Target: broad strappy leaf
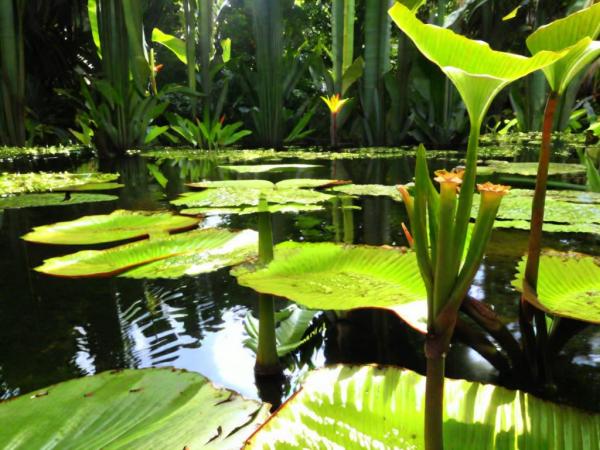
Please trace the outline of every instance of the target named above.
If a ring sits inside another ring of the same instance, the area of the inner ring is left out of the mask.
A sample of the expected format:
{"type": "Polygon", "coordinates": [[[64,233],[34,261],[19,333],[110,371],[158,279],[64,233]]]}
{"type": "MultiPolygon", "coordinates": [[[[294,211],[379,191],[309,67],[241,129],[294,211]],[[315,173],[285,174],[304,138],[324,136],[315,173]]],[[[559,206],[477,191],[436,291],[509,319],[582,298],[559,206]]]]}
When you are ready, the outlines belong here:
{"type": "Polygon", "coordinates": [[[312,168],[323,167],[319,165],[309,164],[266,164],[262,165],[227,165],[219,166],[219,168],[229,171],[240,173],[255,173],[276,172],[295,171],[295,170],[312,168]]]}
{"type": "Polygon", "coordinates": [[[82,193],[73,194],[67,199],[64,194],[48,193],[40,194],[26,194],[4,197],[0,198],[0,210],[7,209],[13,209],[30,208],[54,206],[62,206],[91,203],[114,201],[119,200],[116,196],[100,194],[86,194],[82,193]]]}
{"type": "Polygon", "coordinates": [[[167,212],[134,211],[116,210],[110,214],[86,216],[76,220],[37,227],[31,232],[23,236],[24,240],[37,243],[71,245],[84,245],[111,242],[157,235],[189,229],[197,225],[201,219],[180,216],[167,212]]]}
{"type": "MultiPolygon", "coordinates": [[[[245,448],[254,449],[399,449],[421,450],[425,449],[423,431],[424,415],[425,377],[413,372],[392,367],[356,366],[339,365],[310,373],[299,392],[288,400],[248,441],[245,448]]],[[[575,450],[579,449],[596,450],[600,448],[600,416],[542,400],[528,394],[491,385],[447,379],[444,388],[444,448],[448,450],[575,450]]]]}
{"type": "Polygon", "coordinates": [[[37,172],[33,173],[5,173],[0,175],[0,195],[27,193],[52,191],[57,190],[64,190],[65,187],[70,187],[74,190],[75,187],[88,184],[105,183],[109,183],[119,178],[119,174],[103,173],[84,173],[52,172],[37,172]]]}
{"type": "MultiPolygon", "coordinates": [[[[540,259],[539,277],[537,287],[537,297],[525,294],[525,298],[539,308],[553,315],[570,318],[593,323],[600,324],[600,259],[585,255],[564,253],[543,254],[540,259]]],[[[523,278],[525,269],[526,259],[524,258],[518,265],[517,277],[512,283],[517,290],[523,292],[523,278]]]]}
{"type": "Polygon", "coordinates": [[[137,278],[171,278],[189,273],[194,274],[213,271],[234,263],[241,262],[247,254],[247,246],[257,245],[258,239],[257,233],[251,230],[236,232],[220,229],[203,229],[166,237],[141,241],[119,246],[105,250],[88,250],[46,260],[43,265],[35,268],[36,271],[54,276],[71,278],[94,277],[105,277],[119,274],[143,265],[170,258],[173,260],[159,264],[148,270],[141,268],[137,271],[131,271],[131,276],[137,278]]]}
{"type": "Polygon", "coordinates": [[[395,3],[388,13],[401,30],[405,32],[423,54],[440,68],[453,82],[460,94],[474,123],[480,124],[493,99],[501,89],[510,83],[530,73],[540,69],[554,62],[562,55],[552,52],[541,51],[531,58],[509,53],[493,51],[486,42],[471,40],[448,29],[422,23],[409,9],[399,3],[395,3]]]}
{"type": "MultiPolygon", "coordinates": [[[[526,176],[537,176],[538,162],[512,162],[491,160],[486,162],[486,166],[479,166],[476,173],[481,176],[495,173],[502,174],[510,174],[526,176]]],[[[550,163],[548,173],[549,176],[567,175],[580,175],[586,173],[586,167],[580,164],[568,163],[550,163]]]]}
{"type": "Polygon", "coordinates": [[[263,195],[269,204],[316,204],[324,202],[333,197],[331,195],[307,189],[274,189],[268,190],[251,188],[243,189],[225,187],[227,188],[223,188],[207,189],[200,192],[190,192],[182,194],[178,199],[171,201],[172,205],[204,208],[208,207],[215,208],[227,208],[245,206],[257,206],[261,197],[263,195]]]}
{"type": "Polygon", "coordinates": [[[359,308],[385,308],[393,311],[412,326],[422,331],[425,327],[426,315],[426,294],[414,253],[397,248],[391,248],[360,246],[346,246],[329,243],[304,243],[286,242],[275,246],[275,259],[265,268],[238,266],[232,272],[240,284],[251,288],[261,293],[276,295],[287,298],[307,308],[325,310],[349,310],[359,308]],[[406,310],[406,316],[401,314],[406,310]]]}
{"type": "Polygon", "coordinates": [[[568,49],[564,57],[543,69],[552,90],[562,95],[570,83],[584,68],[600,55],[600,41],[594,41],[600,33],[600,4],[596,4],[539,28],[527,38],[526,44],[533,55],[548,50],[557,52],[564,49],[568,49]]]}
{"type": "MultiPolygon", "coordinates": [[[[276,347],[278,356],[282,357],[293,351],[308,341],[313,335],[304,336],[313,319],[319,312],[300,308],[295,305],[291,305],[283,310],[275,312],[276,330],[275,329],[276,347]]],[[[249,312],[244,320],[244,327],[248,336],[244,341],[244,345],[257,353],[259,334],[259,321],[249,312]]]]}
{"type": "Polygon", "coordinates": [[[268,405],[245,399],[231,391],[217,388],[200,374],[167,368],[106,372],[57,384],[0,404],[0,448],[7,449],[142,449],[154,450],[191,448],[214,449],[239,448],[247,437],[269,416],[268,405]]]}
{"type": "Polygon", "coordinates": [[[344,193],[345,194],[355,196],[383,196],[391,198],[396,201],[401,202],[403,201],[396,186],[392,186],[375,184],[368,184],[364,185],[356,184],[349,184],[331,188],[331,191],[344,193]]]}

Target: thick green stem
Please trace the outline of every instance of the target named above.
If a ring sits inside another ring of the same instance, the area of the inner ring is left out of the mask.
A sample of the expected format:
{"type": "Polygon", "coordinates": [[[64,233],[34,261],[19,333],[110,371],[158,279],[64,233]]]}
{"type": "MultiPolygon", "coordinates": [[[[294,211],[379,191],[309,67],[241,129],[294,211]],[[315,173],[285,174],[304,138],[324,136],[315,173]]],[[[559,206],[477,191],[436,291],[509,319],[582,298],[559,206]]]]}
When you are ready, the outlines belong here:
{"type": "Polygon", "coordinates": [[[427,357],[426,386],[425,411],[425,450],[443,450],[443,422],[444,400],[444,387],[445,355],[433,355],[427,357]]]}
{"type": "Polygon", "coordinates": [[[434,273],[433,296],[434,315],[436,318],[446,303],[455,280],[454,274],[450,271],[446,270],[452,263],[453,258],[452,253],[452,236],[455,217],[456,205],[456,193],[457,185],[450,182],[442,182],[440,186],[440,194],[439,209],[437,213],[439,221],[438,234],[436,242],[437,247],[434,273]]]}

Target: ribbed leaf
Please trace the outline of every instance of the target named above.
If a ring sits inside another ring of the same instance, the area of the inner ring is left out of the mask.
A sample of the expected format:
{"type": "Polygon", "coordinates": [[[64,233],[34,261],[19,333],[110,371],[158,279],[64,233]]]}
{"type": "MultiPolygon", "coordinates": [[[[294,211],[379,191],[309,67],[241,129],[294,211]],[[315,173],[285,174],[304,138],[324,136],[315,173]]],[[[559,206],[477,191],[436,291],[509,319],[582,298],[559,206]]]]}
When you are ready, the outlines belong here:
{"type": "Polygon", "coordinates": [[[168,49],[182,62],[187,65],[186,46],[184,41],[174,36],[164,32],[157,28],[153,28],[151,40],[164,46],[168,49]]]}
{"type": "Polygon", "coordinates": [[[31,232],[23,236],[24,240],[31,242],[51,244],[74,245],[82,245],[103,243],[163,234],[168,232],[179,231],[191,228],[198,224],[199,219],[174,215],[167,212],[155,212],[116,210],[110,214],[86,216],[76,220],[37,227],[31,232]]]}
{"type": "MultiPolygon", "coordinates": [[[[284,404],[247,442],[246,448],[259,449],[390,449],[421,450],[425,448],[423,438],[425,377],[410,371],[390,367],[384,368],[370,366],[354,367],[342,365],[311,372],[299,392],[284,404]]],[[[444,448],[448,450],[596,450],[600,448],[600,416],[538,399],[529,394],[494,386],[460,380],[445,380],[444,448]]]]}
{"type": "Polygon", "coordinates": [[[256,173],[275,172],[294,171],[300,169],[305,169],[310,168],[321,167],[320,165],[308,164],[266,164],[262,165],[228,165],[218,166],[222,169],[239,173],[256,173]]]}
{"type": "Polygon", "coordinates": [[[73,190],[78,186],[82,186],[88,184],[109,183],[119,178],[119,174],[103,173],[79,173],[57,172],[33,172],[29,173],[4,173],[0,175],[0,195],[51,191],[58,190],[64,190],[67,186],[73,190]]]}
{"type": "MultiPolygon", "coordinates": [[[[600,260],[591,256],[576,254],[553,253],[541,256],[537,289],[537,299],[528,295],[524,297],[539,308],[553,315],[564,317],[600,324],[600,260]]],[[[522,291],[523,276],[526,262],[525,257],[518,265],[517,277],[512,283],[517,290],[522,291]]]]}
{"type": "Polygon", "coordinates": [[[425,56],[441,68],[452,81],[460,93],[474,123],[480,123],[493,99],[500,90],[508,84],[557,60],[562,55],[551,52],[539,52],[532,58],[492,50],[486,42],[471,40],[448,29],[422,23],[403,5],[396,3],[389,12],[396,24],[406,33],[425,56]]]}
{"type": "Polygon", "coordinates": [[[245,206],[258,206],[260,197],[264,196],[269,204],[286,204],[290,203],[301,204],[315,204],[324,202],[333,197],[331,195],[315,191],[304,189],[273,189],[269,191],[262,189],[257,189],[249,188],[245,189],[229,188],[217,188],[215,189],[209,189],[199,192],[191,192],[182,194],[179,198],[171,202],[174,205],[181,206],[196,207],[225,208],[245,206]]]}
{"type": "Polygon", "coordinates": [[[596,4],[539,28],[529,36],[526,42],[529,49],[533,55],[543,51],[548,50],[557,52],[568,48],[566,55],[554,63],[544,68],[544,72],[552,90],[562,94],[576,75],[580,73],[587,65],[600,55],[600,42],[594,41],[600,33],[600,4],[596,4]]]}
{"type": "Polygon", "coordinates": [[[107,372],[64,382],[0,404],[0,447],[6,449],[161,449],[212,449],[239,448],[243,442],[268,416],[268,405],[245,399],[231,391],[216,388],[205,378],[199,374],[167,368],[107,372]]]}
{"type": "Polygon", "coordinates": [[[252,267],[238,266],[232,272],[240,284],[251,288],[261,293],[276,295],[287,298],[307,308],[331,310],[349,310],[359,308],[385,308],[397,313],[412,326],[420,330],[424,329],[426,314],[426,294],[414,253],[396,248],[390,248],[359,246],[344,246],[331,243],[305,243],[286,242],[275,246],[275,259],[265,268],[256,270],[252,267]]]}
{"type": "Polygon", "coordinates": [[[119,200],[117,196],[98,194],[72,194],[69,199],[65,199],[65,194],[44,193],[46,194],[29,194],[5,197],[0,198],[0,210],[7,209],[13,209],[30,208],[52,206],[63,206],[87,203],[104,202],[119,200]]]}
{"type": "MultiPolygon", "coordinates": [[[[172,260],[161,264],[156,264],[153,268],[130,271],[133,278],[173,278],[183,275],[214,271],[233,263],[241,262],[239,256],[246,257],[249,245],[257,245],[257,233],[251,230],[236,232],[219,229],[203,229],[167,237],[136,242],[104,250],[88,250],[46,260],[43,265],[34,269],[39,272],[54,276],[71,278],[94,277],[104,277],[120,274],[136,267],[170,258],[172,260]]],[[[123,275],[130,276],[130,272],[123,275]]]]}

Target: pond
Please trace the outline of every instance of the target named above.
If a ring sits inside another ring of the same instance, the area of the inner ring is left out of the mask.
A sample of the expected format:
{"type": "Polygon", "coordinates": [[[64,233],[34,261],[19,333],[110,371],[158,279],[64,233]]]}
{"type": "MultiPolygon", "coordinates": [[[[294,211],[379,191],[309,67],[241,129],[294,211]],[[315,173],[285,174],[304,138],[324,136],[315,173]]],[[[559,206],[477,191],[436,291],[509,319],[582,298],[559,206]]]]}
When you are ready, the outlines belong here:
{"type": "MultiPolygon", "coordinates": [[[[239,286],[227,268],[208,274],[171,280],[75,279],[54,278],[32,271],[46,259],[80,250],[73,246],[56,246],[28,243],[19,238],[33,227],[121,209],[142,210],[174,209],[168,202],[188,189],[184,183],[202,180],[265,178],[274,182],[289,178],[314,178],[351,180],[357,184],[395,185],[412,182],[414,170],[414,151],[398,149],[380,149],[332,154],[297,149],[286,154],[270,151],[233,151],[216,154],[167,150],[135,155],[115,162],[99,162],[89,155],[48,156],[34,160],[15,160],[3,163],[2,170],[89,171],[118,172],[123,186],[116,202],[8,210],[2,214],[0,280],[0,400],[68,379],[109,369],[171,366],[199,372],[220,385],[233,389],[250,398],[260,398],[276,405],[292,394],[309,369],[339,362],[392,364],[424,372],[423,337],[390,312],[362,309],[343,314],[328,311],[318,314],[309,326],[309,340],[285,359],[284,379],[256,380],[253,370],[255,355],[245,344],[244,317],[257,311],[257,295],[253,290],[239,286]],[[225,164],[271,164],[284,162],[315,165],[279,173],[239,174],[218,167],[225,164]]],[[[514,333],[518,332],[515,314],[519,295],[511,286],[516,263],[527,249],[527,230],[496,229],[486,257],[469,295],[492,306],[514,333]]],[[[558,371],[557,392],[553,399],[600,412],[600,330],[594,325],[571,341],[560,355],[558,364],[569,364],[569,370],[558,371]]],[[[352,200],[356,208],[351,210],[353,241],[358,244],[408,246],[401,224],[408,221],[403,204],[388,197],[366,196],[352,200]]],[[[342,231],[330,208],[320,212],[273,215],[274,241],[288,240],[317,242],[341,240],[342,231]]],[[[447,376],[517,386],[469,346],[457,340],[448,355],[447,376]]],[[[480,152],[485,158],[515,161],[535,161],[536,139],[515,137],[498,148],[493,141],[480,152]]],[[[599,235],[555,233],[545,235],[544,247],[600,255],[599,235]]],[[[204,218],[199,227],[256,228],[254,216],[219,215],[204,218]]],[[[461,164],[462,151],[431,152],[431,168],[450,168],[461,164]]],[[[565,147],[554,154],[557,161],[565,162],[572,149],[565,147]]],[[[531,184],[523,179],[514,182],[531,189],[531,184]]],[[[277,299],[277,308],[290,304],[286,300],[277,299]]],[[[559,182],[580,182],[572,176],[559,182]]],[[[110,248],[110,244],[90,248],[110,248]]]]}

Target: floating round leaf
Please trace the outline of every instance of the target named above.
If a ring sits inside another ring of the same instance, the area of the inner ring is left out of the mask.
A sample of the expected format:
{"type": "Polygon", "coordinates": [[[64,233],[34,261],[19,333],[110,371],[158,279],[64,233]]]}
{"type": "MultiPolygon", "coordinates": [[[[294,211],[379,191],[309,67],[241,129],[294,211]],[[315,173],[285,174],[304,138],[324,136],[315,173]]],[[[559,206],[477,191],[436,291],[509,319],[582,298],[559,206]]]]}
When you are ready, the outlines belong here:
{"type": "MultiPolygon", "coordinates": [[[[477,171],[478,175],[487,175],[495,173],[502,174],[513,174],[527,176],[537,176],[538,164],[537,162],[518,162],[496,161],[487,161],[485,166],[478,167],[477,171]]],[[[549,168],[548,175],[552,176],[565,175],[581,175],[586,173],[586,167],[580,164],[564,163],[550,163],[549,168]]]]}
{"type": "Polygon", "coordinates": [[[0,198],[0,210],[5,209],[15,209],[41,207],[74,205],[79,204],[115,201],[119,199],[116,196],[100,194],[73,194],[67,199],[64,194],[46,193],[40,194],[25,194],[0,198]]]}
{"type": "Polygon", "coordinates": [[[110,182],[99,182],[97,183],[88,183],[80,185],[67,186],[56,189],[54,191],[67,192],[71,192],[94,191],[101,191],[114,190],[122,188],[126,185],[118,183],[110,182]]]}
{"type": "MultiPolygon", "coordinates": [[[[383,368],[371,366],[355,367],[340,365],[311,372],[300,391],[289,399],[248,441],[245,448],[254,449],[408,449],[421,450],[425,448],[423,437],[425,377],[411,371],[390,367],[383,368]]],[[[494,386],[460,380],[446,380],[444,388],[444,448],[451,450],[574,450],[578,449],[595,450],[600,449],[600,415],[587,413],[567,406],[550,403],[525,393],[494,386]]]]}
{"type": "Polygon", "coordinates": [[[93,183],[108,183],[118,179],[119,174],[103,173],[81,173],[55,172],[37,172],[35,173],[5,173],[0,176],[0,195],[49,191],[58,190],[67,186],[71,187],[93,183]]]}
{"type": "Polygon", "coordinates": [[[179,198],[170,202],[177,206],[222,208],[239,207],[243,205],[248,206],[257,206],[262,195],[264,196],[269,204],[315,204],[324,202],[333,197],[331,195],[307,189],[274,189],[268,190],[248,188],[242,189],[225,187],[225,188],[206,189],[200,192],[190,192],[182,194],[179,198]]]}
{"type": "Polygon", "coordinates": [[[390,248],[359,246],[344,246],[331,243],[304,243],[286,242],[275,246],[275,259],[265,268],[238,266],[232,272],[240,284],[251,288],[261,293],[276,295],[287,298],[307,308],[331,310],[349,310],[359,308],[383,308],[391,310],[412,326],[421,331],[425,330],[426,312],[426,293],[414,253],[396,248],[390,248]],[[406,315],[401,315],[403,310],[399,306],[406,306],[406,315]]]}
{"type": "Polygon", "coordinates": [[[199,273],[217,270],[233,263],[241,262],[248,254],[248,246],[257,245],[257,233],[251,230],[236,232],[220,229],[202,229],[166,237],[135,242],[104,250],[88,250],[46,260],[43,265],[35,268],[36,271],[50,275],[70,278],[97,277],[117,275],[139,266],[170,258],[174,259],[162,265],[154,266],[155,273],[145,270],[131,271],[132,277],[139,278],[145,277],[152,278],[171,278],[190,273],[199,273]]]}
{"type": "MultiPolygon", "coordinates": [[[[539,275],[537,287],[537,296],[525,295],[526,299],[542,310],[554,315],[593,323],[600,324],[600,259],[589,256],[578,254],[564,254],[556,253],[542,255],[540,259],[539,275]]],[[[523,276],[525,268],[525,258],[518,265],[517,277],[512,283],[517,290],[523,292],[523,276]]]]}
{"type": "Polygon", "coordinates": [[[107,372],[64,382],[0,404],[0,448],[65,449],[170,449],[197,448],[208,449],[239,448],[243,442],[268,416],[268,405],[245,399],[231,391],[216,388],[202,375],[168,368],[107,372]]]}
{"type": "Polygon", "coordinates": [[[354,196],[384,196],[389,197],[398,202],[402,202],[402,198],[396,186],[392,186],[375,184],[367,184],[363,185],[357,184],[350,184],[331,188],[332,191],[339,192],[354,196]]]}
{"type": "Polygon", "coordinates": [[[307,169],[311,168],[322,167],[320,165],[308,164],[266,164],[262,165],[228,165],[218,166],[222,169],[239,173],[255,173],[276,172],[293,171],[301,169],[307,169]]]}
{"type": "Polygon", "coordinates": [[[179,214],[192,216],[213,215],[241,215],[254,214],[259,212],[280,213],[295,213],[320,211],[325,208],[319,204],[301,204],[289,203],[287,204],[275,204],[267,205],[268,208],[259,210],[259,206],[242,206],[238,208],[234,207],[203,207],[182,209],[179,214]]]}
{"type": "Polygon", "coordinates": [[[275,189],[320,188],[341,185],[349,183],[349,181],[324,179],[297,178],[279,181],[276,184],[266,180],[228,180],[206,181],[192,183],[188,183],[187,186],[200,189],[215,188],[259,189],[267,191],[275,189]]]}
{"type": "Polygon", "coordinates": [[[192,228],[198,224],[200,219],[176,215],[166,212],[133,211],[117,210],[107,215],[96,215],[86,216],[76,220],[37,227],[31,232],[23,236],[24,240],[31,242],[51,244],[74,245],[82,245],[103,243],[163,234],[169,232],[185,230],[192,228]]]}

